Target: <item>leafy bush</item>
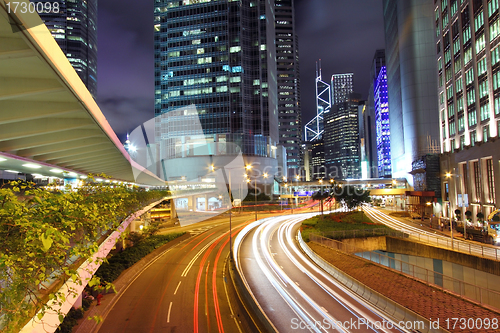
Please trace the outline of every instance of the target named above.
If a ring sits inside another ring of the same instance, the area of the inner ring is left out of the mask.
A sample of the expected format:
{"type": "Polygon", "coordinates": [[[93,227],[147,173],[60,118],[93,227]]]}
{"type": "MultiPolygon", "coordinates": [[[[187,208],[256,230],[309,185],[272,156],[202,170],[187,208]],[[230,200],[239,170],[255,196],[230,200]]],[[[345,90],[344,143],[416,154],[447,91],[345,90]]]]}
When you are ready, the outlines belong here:
{"type": "Polygon", "coordinates": [[[173,234],[161,235],[156,235],[150,236],[139,241],[134,246],[127,248],[122,252],[116,254],[109,258],[107,262],[102,264],[96,272],[95,275],[100,278],[101,281],[106,282],[112,282],[117,279],[122,272],[136,263],[150,253],[159,247],[178,237],[182,236],[185,233],[171,233],[173,234]]]}
{"type": "Polygon", "coordinates": [[[391,229],[382,224],[372,222],[363,212],[355,211],[351,212],[343,213],[332,213],[324,216],[324,220],[319,216],[315,216],[302,222],[302,236],[305,241],[309,241],[309,234],[313,233],[320,234],[326,234],[333,231],[351,230],[372,229],[386,228],[387,230],[391,230],[391,229]]]}
{"type": "Polygon", "coordinates": [[[92,303],[92,300],[87,298],[84,298],[82,301],[82,307],[84,311],[87,311],[90,307],[92,303]]]}
{"type": "Polygon", "coordinates": [[[145,191],[141,189],[94,181],[91,175],[85,184],[74,191],[63,192],[40,189],[29,183],[16,181],[0,186],[0,277],[0,281],[4,281],[0,295],[0,306],[2,317],[2,329],[6,332],[17,332],[39,309],[43,313],[51,309],[47,302],[49,298],[59,301],[71,295],[61,295],[56,292],[47,295],[34,292],[46,288],[47,281],[53,272],[62,272],[59,277],[62,282],[72,277],[77,283],[82,282],[78,273],[77,268],[69,258],[73,257],[83,261],[93,256],[99,245],[103,230],[113,232],[125,217],[152,202],[168,195],[168,191],[145,191]]]}
{"type": "Polygon", "coordinates": [[[85,311],[81,308],[77,309],[73,308],[71,308],[61,324],[59,326],[55,332],[58,333],[71,333],[73,329],[73,327],[77,325],[78,324],[77,320],[83,318],[84,312],[85,311]]]}

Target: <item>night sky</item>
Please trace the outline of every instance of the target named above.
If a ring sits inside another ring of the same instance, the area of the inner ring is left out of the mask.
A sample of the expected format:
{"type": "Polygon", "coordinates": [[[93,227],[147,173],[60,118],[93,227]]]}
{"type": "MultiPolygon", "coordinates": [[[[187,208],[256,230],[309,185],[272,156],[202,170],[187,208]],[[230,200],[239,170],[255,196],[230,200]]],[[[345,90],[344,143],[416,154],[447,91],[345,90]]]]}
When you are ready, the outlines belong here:
{"type": "MultiPolygon", "coordinates": [[[[98,105],[119,137],[123,142],[126,133],[154,116],[154,93],[153,0],[99,0],[98,13],[98,105]]],[[[325,82],[329,82],[332,74],[354,72],[354,90],[367,97],[369,86],[369,73],[372,59],[376,49],[384,47],[382,0],[295,0],[296,16],[296,27],[299,38],[302,113],[303,125],[315,115],[315,91],[314,84],[316,60],[322,59],[322,77],[325,82]]]]}

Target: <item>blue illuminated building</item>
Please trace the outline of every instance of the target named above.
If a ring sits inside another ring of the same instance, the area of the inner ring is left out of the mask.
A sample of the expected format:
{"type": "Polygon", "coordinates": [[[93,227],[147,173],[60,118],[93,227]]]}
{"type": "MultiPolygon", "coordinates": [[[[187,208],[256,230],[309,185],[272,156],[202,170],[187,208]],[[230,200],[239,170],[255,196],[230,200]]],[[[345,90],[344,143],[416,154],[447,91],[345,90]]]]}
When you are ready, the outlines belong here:
{"type": "Polygon", "coordinates": [[[391,164],[391,154],[389,113],[386,66],[382,66],[374,85],[375,114],[376,132],[377,155],[378,159],[378,172],[380,178],[388,178],[392,177],[391,164]]]}

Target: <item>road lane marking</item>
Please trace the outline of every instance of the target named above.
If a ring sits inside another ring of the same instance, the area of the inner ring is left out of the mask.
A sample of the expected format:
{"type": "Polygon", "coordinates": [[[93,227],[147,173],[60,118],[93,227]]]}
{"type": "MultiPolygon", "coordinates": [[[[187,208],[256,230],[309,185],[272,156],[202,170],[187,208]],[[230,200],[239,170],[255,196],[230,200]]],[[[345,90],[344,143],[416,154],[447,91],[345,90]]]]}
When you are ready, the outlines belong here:
{"type": "Polygon", "coordinates": [[[207,248],[211,246],[217,239],[216,237],[215,239],[214,239],[203,247],[193,258],[188,264],[187,266],[181,275],[183,277],[187,276],[188,273],[191,268],[194,264],[195,262],[207,248]]]}
{"type": "Polygon", "coordinates": [[[170,315],[173,302],[170,302],[168,313],[167,318],[167,323],[171,322],[170,321],[170,315]]]}
{"type": "Polygon", "coordinates": [[[174,294],[175,296],[177,292],[180,285],[182,281],[179,281],[179,282],[174,292],[174,294]]]}

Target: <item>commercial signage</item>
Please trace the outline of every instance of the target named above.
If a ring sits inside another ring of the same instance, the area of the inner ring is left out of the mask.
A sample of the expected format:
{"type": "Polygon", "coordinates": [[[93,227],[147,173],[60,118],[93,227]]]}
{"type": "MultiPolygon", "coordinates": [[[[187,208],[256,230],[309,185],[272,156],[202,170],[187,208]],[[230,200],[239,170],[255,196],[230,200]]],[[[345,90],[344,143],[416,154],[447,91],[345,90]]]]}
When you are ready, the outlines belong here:
{"type": "Polygon", "coordinates": [[[299,192],[294,192],[294,196],[301,196],[299,197],[308,196],[312,196],[313,192],[311,191],[297,191],[299,192]]]}

